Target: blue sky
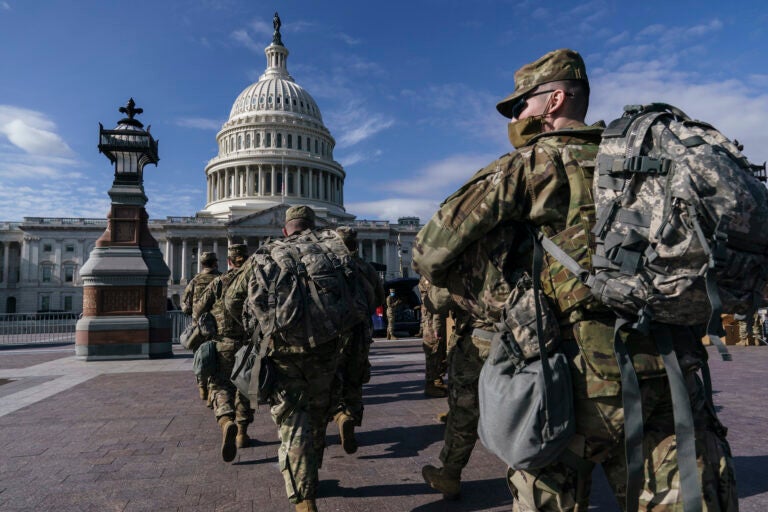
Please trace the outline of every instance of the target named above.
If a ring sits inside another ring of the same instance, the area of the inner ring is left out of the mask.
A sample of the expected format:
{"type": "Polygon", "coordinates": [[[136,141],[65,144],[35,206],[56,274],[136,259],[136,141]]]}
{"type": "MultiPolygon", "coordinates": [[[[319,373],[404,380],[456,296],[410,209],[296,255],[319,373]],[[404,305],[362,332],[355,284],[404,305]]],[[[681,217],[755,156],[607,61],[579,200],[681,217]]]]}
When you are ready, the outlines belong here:
{"type": "Polygon", "coordinates": [[[450,0],[363,2],[340,1],[164,0],[123,2],[99,0],[0,0],[0,220],[20,220],[25,216],[105,217],[113,168],[97,150],[99,121],[109,129],[122,117],[117,110],[132,96],[145,113],[139,117],[160,142],[160,163],[144,170],[150,218],[194,214],[205,207],[204,166],[217,152],[215,137],[240,92],[258,79],[266,64],[263,50],[271,41],[273,12],[280,11],[290,74],[314,97],[336,142],[334,156],[346,169],[345,207],[360,219],[391,219],[412,214],[428,220],[441,200],[486,163],[511,150],[506,134],[506,120],[495,111],[495,103],[513,89],[513,71],[555,48],[570,47],[583,54],[592,86],[589,122],[617,117],[625,104],[662,101],[677,105],[693,117],[710,122],[745,145],[745,154],[755,163],[768,160],[768,11],[763,2],[661,2],[450,0]]]}

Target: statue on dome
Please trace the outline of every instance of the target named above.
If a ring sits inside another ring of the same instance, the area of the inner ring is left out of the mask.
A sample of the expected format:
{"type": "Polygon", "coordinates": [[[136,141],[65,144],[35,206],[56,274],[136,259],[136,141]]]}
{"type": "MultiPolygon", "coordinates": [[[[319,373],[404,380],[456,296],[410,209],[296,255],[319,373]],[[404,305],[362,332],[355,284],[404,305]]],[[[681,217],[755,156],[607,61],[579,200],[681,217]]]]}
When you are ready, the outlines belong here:
{"type": "Polygon", "coordinates": [[[273,25],[274,29],[273,40],[272,39],[273,44],[283,45],[280,32],[281,22],[278,12],[275,12],[273,20],[273,25]]]}

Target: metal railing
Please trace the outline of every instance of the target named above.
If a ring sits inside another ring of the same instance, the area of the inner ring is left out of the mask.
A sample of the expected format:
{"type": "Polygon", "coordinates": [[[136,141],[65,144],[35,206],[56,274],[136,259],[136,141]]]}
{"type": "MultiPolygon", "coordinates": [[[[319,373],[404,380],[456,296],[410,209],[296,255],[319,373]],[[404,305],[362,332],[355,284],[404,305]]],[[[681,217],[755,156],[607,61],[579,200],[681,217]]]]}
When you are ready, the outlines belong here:
{"type": "Polygon", "coordinates": [[[53,313],[28,313],[0,314],[0,344],[4,345],[46,343],[75,343],[75,328],[79,313],[67,312],[55,312],[53,313]]]}
{"type": "MultiPolygon", "coordinates": [[[[52,313],[30,313],[0,314],[0,345],[44,344],[57,343],[75,343],[76,324],[79,317],[79,313],[69,312],[54,312],[52,313]]],[[[180,311],[170,311],[166,313],[170,321],[172,343],[179,344],[179,337],[191,318],[180,311]]]]}
{"type": "Polygon", "coordinates": [[[168,311],[167,315],[171,322],[171,338],[173,344],[178,344],[180,343],[179,339],[180,335],[186,327],[191,321],[191,317],[178,310],[168,311]]]}

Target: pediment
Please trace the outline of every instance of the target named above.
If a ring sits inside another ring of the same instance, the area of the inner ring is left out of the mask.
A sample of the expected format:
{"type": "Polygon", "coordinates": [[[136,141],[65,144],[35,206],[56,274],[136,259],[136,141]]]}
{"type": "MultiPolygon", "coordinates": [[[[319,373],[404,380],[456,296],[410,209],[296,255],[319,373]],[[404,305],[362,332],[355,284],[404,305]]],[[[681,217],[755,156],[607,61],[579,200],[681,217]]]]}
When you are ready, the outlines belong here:
{"type": "MultiPolygon", "coordinates": [[[[282,228],[285,223],[285,215],[287,210],[291,205],[285,204],[281,204],[275,206],[234,219],[226,224],[230,227],[273,227],[282,228]]],[[[325,219],[318,217],[316,219],[316,227],[321,228],[327,227],[331,224],[325,219]]]]}

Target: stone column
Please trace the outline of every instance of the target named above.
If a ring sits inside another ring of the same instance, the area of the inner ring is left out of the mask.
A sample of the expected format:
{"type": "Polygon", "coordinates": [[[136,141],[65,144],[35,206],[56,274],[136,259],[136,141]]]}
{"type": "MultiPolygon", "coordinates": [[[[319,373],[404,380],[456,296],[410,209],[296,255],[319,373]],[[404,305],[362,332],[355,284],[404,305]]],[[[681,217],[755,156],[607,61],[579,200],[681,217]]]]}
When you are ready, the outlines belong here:
{"type": "Polygon", "coordinates": [[[59,283],[63,283],[64,279],[62,260],[62,241],[57,239],[54,243],[54,269],[56,269],[53,277],[58,280],[59,283]]]}
{"type": "Polygon", "coordinates": [[[264,176],[263,167],[262,165],[258,165],[258,181],[259,185],[258,196],[263,196],[264,194],[264,176]]]}
{"type": "Polygon", "coordinates": [[[3,272],[2,279],[7,288],[9,281],[9,263],[10,243],[5,242],[7,243],[3,243],[3,272]]]}
{"type": "Polygon", "coordinates": [[[195,272],[200,273],[202,269],[201,262],[202,257],[203,247],[202,239],[198,239],[197,250],[197,268],[195,272]]]}
{"type": "Polygon", "coordinates": [[[310,168],[308,170],[308,178],[309,198],[314,198],[315,192],[313,170],[314,169],[310,168]]]}
{"type": "Polygon", "coordinates": [[[181,284],[186,284],[189,279],[189,253],[188,242],[187,238],[183,238],[182,241],[181,266],[182,266],[180,280],[181,278],[181,284]]]}
{"type": "Polygon", "coordinates": [[[276,175],[276,170],[275,165],[271,165],[271,186],[270,188],[271,196],[275,196],[276,194],[276,186],[277,182],[276,175]]]}

